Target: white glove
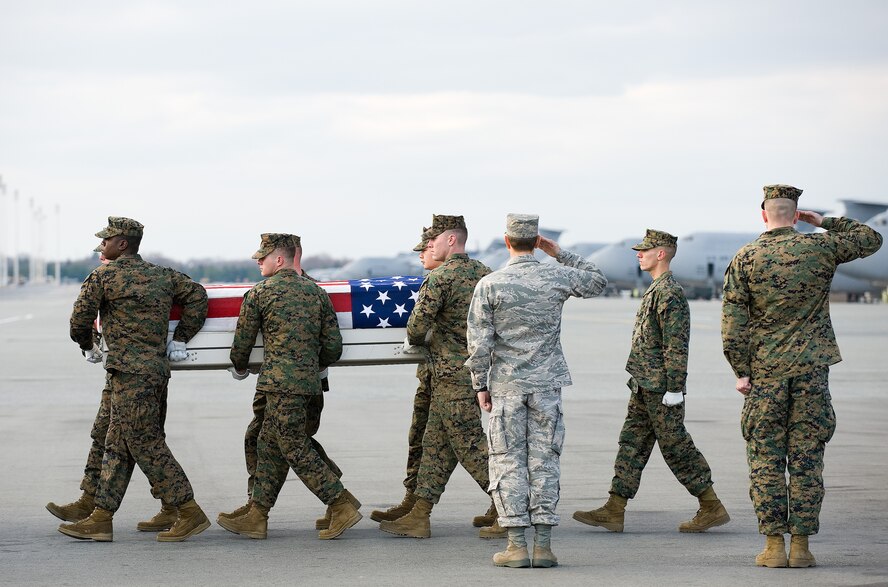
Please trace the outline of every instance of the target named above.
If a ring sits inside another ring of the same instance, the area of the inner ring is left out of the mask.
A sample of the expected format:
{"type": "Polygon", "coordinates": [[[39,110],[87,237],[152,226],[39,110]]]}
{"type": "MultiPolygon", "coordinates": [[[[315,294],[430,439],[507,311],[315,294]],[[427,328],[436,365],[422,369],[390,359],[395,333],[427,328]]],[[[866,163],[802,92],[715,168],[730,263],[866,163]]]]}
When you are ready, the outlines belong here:
{"type": "Polygon", "coordinates": [[[663,397],[662,404],[666,406],[675,406],[683,403],[684,399],[684,394],[681,392],[666,392],[663,397]]]}
{"type": "Polygon", "coordinates": [[[183,361],[183,360],[187,359],[186,343],[178,341],[172,340],[167,344],[167,355],[169,360],[173,362],[183,361]]]}
{"type": "Polygon", "coordinates": [[[240,381],[246,379],[249,375],[249,370],[245,371],[242,373],[237,371],[237,369],[233,366],[227,369],[231,374],[234,379],[240,381]]]}
{"type": "Polygon", "coordinates": [[[92,348],[88,350],[82,351],[83,354],[87,362],[95,364],[102,362],[103,358],[103,352],[99,346],[94,343],[92,348]]]}
{"type": "Polygon", "coordinates": [[[422,347],[416,345],[412,345],[409,341],[409,337],[405,337],[402,350],[402,353],[407,354],[422,354],[422,347]]]}

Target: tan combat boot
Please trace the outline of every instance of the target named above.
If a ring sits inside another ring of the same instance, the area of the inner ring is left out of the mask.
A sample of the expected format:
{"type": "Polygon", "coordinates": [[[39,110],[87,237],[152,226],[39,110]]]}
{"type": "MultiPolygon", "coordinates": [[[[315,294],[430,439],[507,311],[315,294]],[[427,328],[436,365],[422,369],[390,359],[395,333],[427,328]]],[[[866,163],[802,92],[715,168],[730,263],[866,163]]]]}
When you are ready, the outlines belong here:
{"type": "Polygon", "coordinates": [[[331,505],[331,515],[328,528],[319,531],[319,539],[324,540],[334,539],[340,536],[343,532],[356,524],[362,519],[362,515],[352,501],[358,501],[345,489],[331,505]]]}
{"type": "Polygon", "coordinates": [[[414,505],[417,499],[413,492],[408,489],[401,503],[386,510],[374,510],[371,514],[371,519],[377,522],[390,521],[394,521],[410,512],[414,505]]]}
{"type": "Polygon", "coordinates": [[[85,518],[73,524],[63,524],[59,526],[59,531],[64,534],[79,539],[87,539],[97,541],[112,541],[113,537],[112,512],[99,508],[95,508],[92,513],[85,518]]]}
{"type": "Polygon", "coordinates": [[[94,496],[84,491],[79,499],[71,503],[63,505],[58,505],[53,502],[47,503],[46,509],[55,516],[63,521],[76,522],[84,519],[90,516],[95,507],[94,500],[94,496]]]}
{"type": "Polygon", "coordinates": [[[424,499],[418,497],[414,506],[407,514],[396,520],[392,521],[384,521],[380,523],[380,529],[385,532],[396,535],[417,538],[428,538],[431,536],[430,527],[430,513],[434,504],[424,499]]]}
{"type": "Polygon", "coordinates": [[[788,560],[785,548],[784,538],[781,533],[780,535],[770,535],[766,536],[766,545],[764,549],[755,559],[756,565],[772,568],[780,568],[787,567],[788,560]]]}
{"type": "Polygon", "coordinates": [[[698,497],[699,503],[699,508],[693,519],[681,523],[679,527],[679,532],[694,533],[704,532],[710,528],[723,525],[730,521],[730,517],[722,503],[717,497],[711,486],[698,497]]]}
{"type": "Polygon", "coordinates": [[[490,526],[480,528],[479,533],[479,537],[483,539],[495,539],[506,538],[508,535],[508,529],[500,526],[496,517],[494,517],[494,523],[490,526]]]}
{"type": "Polygon", "coordinates": [[[232,511],[228,513],[222,512],[217,515],[217,523],[222,519],[232,519],[240,517],[246,514],[250,509],[252,505],[252,500],[248,500],[247,503],[232,511]]]}
{"type": "MultiPolygon", "coordinates": [[[[330,524],[332,509],[332,505],[328,505],[324,517],[316,520],[315,527],[318,530],[328,529],[330,524]]],[[[348,490],[344,490],[344,493],[351,504],[358,510],[361,506],[361,502],[351,494],[348,490]]]]}
{"type": "Polygon", "coordinates": [[[816,566],[816,561],[813,555],[808,548],[808,535],[794,535],[791,537],[788,560],[788,566],[792,568],[804,568],[816,566]]]}
{"type": "Polygon", "coordinates": [[[169,531],[161,532],[157,535],[157,541],[166,542],[176,542],[183,541],[191,536],[201,533],[211,525],[211,523],[197,503],[193,499],[178,507],[178,515],[175,524],[171,527],[169,531]]]}
{"type": "Polygon", "coordinates": [[[519,547],[509,541],[508,545],[506,550],[495,554],[492,559],[495,566],[501,567],[520,568],[529,568],[531,565],[527,546],[519,547]]]}
{"type": "Polygon", "coordinates": [[[491,505],[485,514],[473,517],[472,523],[474,527],[478,527],[480,528],[493,526],[497,519],[498,515],[495,505],[491,500],[491,505]]]}
{"type": "Polygon", "coordinates": [[[612,532],[623,532],[624,526],[624,519],[625,509],[628,499],[612,493],[603,507],[589,511],[576,511],[573,515],[573,519],[589,525],[602,527],[612,532]]]}
{"type": "Polygon", "coordinates": [[[533,551],[532,566],[535,568],[548,568],[558,566],[558,560],[550,548],[537,546],[535,544],[533,551]]]}
{"type": "Polygon", "coordinates": [[[251,502],[250,508],[242,516],[235,518],[223,518],[220,516],[217,521],[220,526],[229,531],[238,534],[254,539],[267,539],[267,533],[268,509],[251,502]]]}
{"type": "Polygon", "coordinates": [[[161,509],[158,513],[149,520],[137,523],[137,530],[145,532],[158,532],[170,529],[176,521],[178,516],[178,509],[174,506],[162,502],[161,509]]]}

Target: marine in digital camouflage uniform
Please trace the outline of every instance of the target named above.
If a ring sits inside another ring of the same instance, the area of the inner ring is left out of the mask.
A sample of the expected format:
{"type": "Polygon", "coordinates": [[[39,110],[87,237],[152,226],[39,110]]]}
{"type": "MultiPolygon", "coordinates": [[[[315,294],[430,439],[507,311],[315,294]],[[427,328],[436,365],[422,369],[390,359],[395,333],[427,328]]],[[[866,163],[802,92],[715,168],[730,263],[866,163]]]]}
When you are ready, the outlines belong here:
{"type": "Polygon", "coordinates": [[[643,296],[634,325],[631,350],[626,369],[631,376],[628,385],[631,390],[627,415],[621,431],[608,503],[597,510],[575,512],[573,517],[578,521],[617,532],[623,532],[625,505],[637,493],[642,473],[656,442],[671,471],[690,494],[698,498],[700,507],[693,519],[679,524],[680,532],[701,532],[728,522],[730,517],[712,488],[711,471],[707,461],[696,447],[684,424],[687,369],[690,329],[690,310],[682,289],[668,268],[677,248],[677,238],[665,232],[648,229],[642,242],[634,246],[642,270],[650,273],[653,281],[643,296]]]}
{"type": "Polygon", "coordinates": [[[411,345],[428,345],[432,375],[432,390],[428,421],[422,443],[422,456],[418,473],[415,504],[409,512],[397,520],[381,522],[380,529],[393,534],[421,538],[430,537],[429,515],[433,505],[438,502],[449,478],[459,462],[486,493],[489,482],[487,468],[487,446],[469,373],[464,364],[468,356],[466,348],[466,318],[472,293],[477,282],[491,271],[483,263],[471,259],[464,253],[467,230],[462,216],[434,215],[431,229],[426,233],[431,243],[427,254],[444,263],[425,278],[407,325],[408,340],[411,345]]]}
{"type": "Polygon", "coordinates": [[[760,567],[808,567],[816,564],[808,548],[808,536],[818,532],[820,511],[824,493],[822,474],[824,450],[837,425],[828,385],[828,367],[841,360],[829,314],[829,291],[837,265],[873,254],[882,244],[882,236],[870,227],[847,218],[824,217],[814,212],[796,210],[802,190],[788,185],[765,185],[762,216],[767,229],[758,239],[740,249],[725,272],[722,318],[723,351],[737,378],[737,390],[745,396],[740,425],[746,443],[750,477],[750,494],[758,519],[760,533],[767,536],[765,549],[755,560],[760,567]],[[801,235],[793,226],[799,219],[827,231],[801,235]],[[787,558],[783,534],[792,534],[790,550],[787,558]]]}
{"type": "Polygon", "coordinates": [[[258,261],[264,279],[244,295],[230,356],[235,372],[246,375],[250,353],[261,331],[264,343],[264,358],[255,388],[267,398],[264,418],[258,440],[258,460],[249,509],[240,517],[218,519],[219,524],[230,531],[250,537],[264,539],[267,535],[268,512],[274,506],[285,479],[288,468],[292,468],[306,486],[324,503],[331,507],[331,517],[327,528],[319,530],[319,539],[334,539],[362,519],[351,494],[344,488],[337,475],[315,449],[307,432],[306,421],[311,397],[322,394],[320,372],[341,357],[342,339],[334,309],[327,293],[310,280],[299,275],[293,268],[294,247],[290,235],[263,234],[260,248],[252,257],[258,261]]]}
{"type": "MultiPolygon", "coordinates": [[[[60,519],[69,522],[75,522],[88,517],[95,507],[95,496],[98,490],[107,433],[111,416],[111,396],[110,373],[106,371],[105,382],[101,393],[99,407],[90,434],[91,442],[80,487],[82,493],[79,499],[69,504],[59,505],[51,502],[46,505],[47,510],[60,519]]],[[[175,508],[162,508],[161,513],[150,520],[138,523],[137,529],[144,531],[160,531],[169,529],[176,520],[175,508]]],[[[93,348],[100,349],[102,345],[101,334],[93,325],[93,348]]],[[[166,393],[164,393],[160,415],[162,429],[165,423],[166,405],[166,393]]],[[[100,351],[86,360],[92,363],[100,363],[103,357],[100,351]]],[[[100,254],[100,261],[104,264],[110,262],[100,254]]],[[[93,252],[101,253],[103,246],[99,245],[93,252]]]]}
{"type": "Polygon", "coordinates": [[[121,502],[136,464],[150,481],[152,494],[168,508],[177,508],[176,520],[169,531],[158,533],[157,541],[181,541],[206,529],[211,524],[194,500],[191,484],[166,444],[163,427],[167,384],[170,374],[168,354],[178,345],[182,347],[202,326],[207,314],[207,295],[204,288],[179,271],[147,263],[138,255],[143,229],[142,224],[127,218],[109,216],[108,227],[95,235],[102,239],[103,254],[111,262],[96,269],[84,281],[70,320],[71,337],[86,352],[94,346],[92,325],[97,313],[102,317],[102,334],[108,349],[105,363],[111,390],[111,416],[105,443],[105,451],[94,511],[89,517],[75,524],[59,526],[60,531],[72,537],[104,541],[113,539],[111,519],[121,502]],[[167,338],[170,312],[174,303],[182,307],[182,315],[169,344],[167,338]]]}
{"type": "MultiPolygon", "coordinates": [[[[249,498],[252,493],[258,459],[258,440],[264,419],[267,402],[265,392],[256,390],[252,404],[253,418],[247,427],[244,440],[246,469],[248,473],[247,493],[248,499],[246,504],[229,513],[219,513],[220,518],[236,518],[246,513],[250,506],[249,498]]],[[[341,477],[342,473],[336,464],[327,454],[325,450],[315,436],[319,430],[324,402],[324,394],[310,396],[306,408],[306,431],[315,450],[337,476],[341,477]]],[[[290,242],[295,252],[293,260],[293,268],[296,273],[309,280],[317,282],[301,268],[302,249],[300,236],[281,233],[269,233],[263,236],[277,244],[290,242]]],[[[316,520],[316,529],[325,529],[329,523],[329,507],[324,517],[316,520]]],[[[328,379],[325,371],[321,380],[322,391],[329,391],[328,379]]],[[[282,483],[285,482],[289,468],[281,470],[283,477],[282,483]]]]}
{"type": "Polygon", "coordinates": [[[555,510],[560,496],[560,459],[564,438],[561,388],[572,384],[560,341],[563,303],[571,297],[591,298],[600,294],[608,284],[606,278],[593,263],[560,248],[555,241],[538,236],[539,217],[535,215],[509,214],[506,223],[506,245],[511,255],[507,266],[482,278],[475,288],[468,314],[467,338],[469,357],[466,361],[481,408],[491,413],[488,423],[489,489],[499,514],[499,526],[508,528],[509,546],[492,559],[497,566],[524,567],[531,565],[524,529],[532,524],[535,528],[534,567],[548,567],[558,565],[550,546],[551,528],[560,522],[555,510]],[[537,247],[558,261],[559,265],[540,263],[532,253],[537,247]]]}
{"type": "MultiPolygon", "coordinates": [[[[428,420],[431,398],[431,372],[428,361],[422,361],[417,365],[416,374],[418,385],[414,398],[411,424],[408,433],[408,452],[406,468],[406,474],[403,484],[406,489],[405,496],[401,503],[386,510],[374,510],[371,514],[371,519],[377,522],[396,520],[410,511],[415,503],[416,498],[415,493],[419,468],[422,455],[422,441],[428,420]]],[[[425,255],[429,240],[425,233],[430,229],[424,227],[420,241],[412,250],[418,253],[424,269],[432,270],[440,266],[441,262],[434,260],[430,254],[425,255]]]]}

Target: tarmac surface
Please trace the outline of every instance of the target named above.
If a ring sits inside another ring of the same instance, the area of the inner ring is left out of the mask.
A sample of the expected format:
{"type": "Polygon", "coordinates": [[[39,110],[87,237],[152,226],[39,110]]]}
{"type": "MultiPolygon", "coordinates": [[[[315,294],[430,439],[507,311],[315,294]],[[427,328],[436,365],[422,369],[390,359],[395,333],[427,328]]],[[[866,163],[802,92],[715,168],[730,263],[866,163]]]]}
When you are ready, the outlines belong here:
{"type": "Polygon", "coordinates": [[[68,336],[68,319],[77,287],[0,289],[0,585],[333,585],[601,584],[606,585],[888,585],[888,404],[885,399],[888,377],[888,305],[833,304],[832,317],[845,361],[831,368],[831,388],[839,426],[827,449],[821,533],[810,540],[818,566],[810,569],[764,569],[753,564],[763,545],[749,497],[744,445],[738,428],[742,398],[734,389],[734,378],[721,352],[719,302],[691,302],[692,326],[686,424],[713,470],[716,491],[732,516],[731,523],[702,534],[679,534],[677,525],[695,514],[697,503],[672,476],[656,449],[647,466],[638,496],[628,504],[625,533],[612,533],[573,521],[572,512],[597,508],[606,498],[628,395],[624,371],[637,299],[572,300],[566,307],[562,339],[575,384],[563,391],[567,434],[562,463],[561,525],[553,530],[553,547],[561,566],[550,569],[494,568],[490,559],[506,542],[479,539],[470,518],[487,510],[489,499],[459,466],[432,516],[432,539],[420,540],[385,535],[369,517],[370,511],[400,502],[415,379],[413,366],[333,367],[319,439],[344,472],[343,482],[363,503],[364,520],[334,541],[318,541],[313,522],[325,509],[292,473],[270,517],[267,541],[235,536],[215,524],[215,516],[245,503],[246,479],[242,445],[256,379],[235,382],[226,371],[175,372],[170,384],[166,440],[193,483],[197,500],[214,523],[208,530],[181,543],[157,543],[153,534],[136,532],[135,524],[159,510],[139,470],[114,521],[114,542],[76,541],[57,532],[59,521],[44,509],[46,502],[66,503],[76,499],[104,376],[101,366],[86,363],[68,336]]]}

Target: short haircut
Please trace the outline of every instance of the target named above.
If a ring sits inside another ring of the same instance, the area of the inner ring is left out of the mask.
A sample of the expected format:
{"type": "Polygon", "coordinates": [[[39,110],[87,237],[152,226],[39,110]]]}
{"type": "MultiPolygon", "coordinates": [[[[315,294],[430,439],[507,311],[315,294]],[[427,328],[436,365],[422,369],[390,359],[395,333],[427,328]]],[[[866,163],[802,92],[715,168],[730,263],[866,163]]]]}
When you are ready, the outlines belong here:
{"type": "Polygon", "coordinates": [[[129,252],[134,253],[138,253],[140,246],[142,238],[141,236],[129,236],[123,235],[122,239],[127,241],[128,247],[129,252]]]}
{"type": "Polygon", "coordinates": [[[674,257],[677,251],[677,247],[668,246],[664,246],[660,248],[662,248],[666,254],[665,261],[671,261],[674,257]]]}
{"type": "Polygon", "coordinates": [[[286,259],[292,260],[295,256],[296,252],[296,247],[292,245],[287,246],[280,246],[275,249],[271,254],[277,253],[286,259]]]}
{"type": "Polygon", "coordinates": [[[519,238],[506,235],[506,236],[513,250],[520,252],[532,252],[536,247],[538,237],[531,237],[519,238]]]}
{"type": "Polygon", "coordinates": [[[794,219],[797,208],[797,204],[794,200],[787,198],[772,198],[764,202],[764,209],[771,220],[782,222],[790,222],[794,219]]]}
{"type": "Polygon", "coordinates": [[[466,244],[468,236],[468,231],[464,228],[453,228],[455,229],[450,229],[444,232],[452,233],[456,238],[456,242],[458,245],[463,246],[466,244]]]}

